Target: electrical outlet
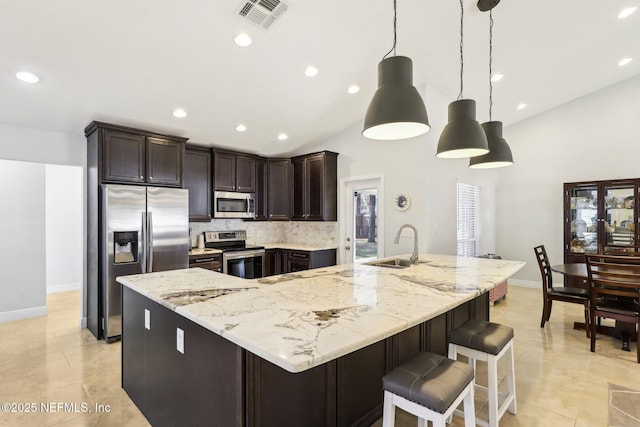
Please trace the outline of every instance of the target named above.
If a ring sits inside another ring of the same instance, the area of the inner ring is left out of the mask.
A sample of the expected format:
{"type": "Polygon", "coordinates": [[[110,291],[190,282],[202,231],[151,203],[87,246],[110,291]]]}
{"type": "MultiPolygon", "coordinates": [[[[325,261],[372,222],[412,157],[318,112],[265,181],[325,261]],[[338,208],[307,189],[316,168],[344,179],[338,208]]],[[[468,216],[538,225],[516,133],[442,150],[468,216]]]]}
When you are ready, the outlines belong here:
{"type": "Polygon", "coordinates": [[[149,330],[150,330],[150,311],[147,309],[145,309],[144,312],[144,324],[146,329],[149,330]]]}
{"type": "Polygon", "coordinates": [[[181,328],[177,328],[176,333],[176,345],[177,349],[180,353],[184,354],[184,332],[181,328]]]}

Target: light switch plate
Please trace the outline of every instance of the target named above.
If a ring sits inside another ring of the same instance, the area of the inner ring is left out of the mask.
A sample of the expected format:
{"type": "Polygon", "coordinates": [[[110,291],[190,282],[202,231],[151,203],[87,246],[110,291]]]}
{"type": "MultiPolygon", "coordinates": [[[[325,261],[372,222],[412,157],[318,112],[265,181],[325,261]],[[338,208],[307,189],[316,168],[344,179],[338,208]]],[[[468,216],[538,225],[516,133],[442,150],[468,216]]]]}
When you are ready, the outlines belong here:
{"type": "Polygon", "coordinates": [[[184,354],[184,332],[181,328],[177,328],[176,333],[176,345],[177,349],[180,353],[184,354]]]}
{"type": "Polygon", "coordinates": [[[146,329],[149,330],[150,330],[150,311],[147,309],[145,309],[144,312],[144,324],[146,329]]]}

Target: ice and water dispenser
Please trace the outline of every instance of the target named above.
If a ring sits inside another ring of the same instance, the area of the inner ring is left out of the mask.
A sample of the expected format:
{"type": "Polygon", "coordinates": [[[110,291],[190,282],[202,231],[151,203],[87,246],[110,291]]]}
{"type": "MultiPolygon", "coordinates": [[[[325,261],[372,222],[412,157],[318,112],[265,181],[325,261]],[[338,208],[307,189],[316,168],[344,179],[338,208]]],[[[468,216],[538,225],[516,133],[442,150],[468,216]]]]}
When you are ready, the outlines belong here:
{"type": "Polygon", "coordinates": [[[114,264],[133,263],[138,262],[138,231],[116,231],[114,234],[114,264]]]}

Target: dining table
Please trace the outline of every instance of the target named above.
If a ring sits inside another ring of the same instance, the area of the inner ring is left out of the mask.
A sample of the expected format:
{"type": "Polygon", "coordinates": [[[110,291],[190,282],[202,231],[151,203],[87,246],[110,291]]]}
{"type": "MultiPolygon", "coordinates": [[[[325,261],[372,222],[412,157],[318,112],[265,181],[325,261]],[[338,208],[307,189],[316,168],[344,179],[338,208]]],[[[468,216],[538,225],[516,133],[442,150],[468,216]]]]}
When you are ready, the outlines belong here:
{"type": "MultiPolygon", "coordinates": [[[[630,351],[630,341],[634,341],[638,339],[638,335],[636,331],[635,324],[620,321],[616,321],[614,327],[597,324],[596,329],[597,333],[606,335],[618,338],[622,340],[622,350],[626,351],[630,351]]],[[[585,285],[587,289],[590,289],[588,285],[588,278],[587,263],[578,262],[576,263],[568,263],[551,265],[551,271],[570,277],[580,279],[585,285]]],[[[587,327],[584,322],[574,322],[574,329],[583,330],[587,327]]]]}

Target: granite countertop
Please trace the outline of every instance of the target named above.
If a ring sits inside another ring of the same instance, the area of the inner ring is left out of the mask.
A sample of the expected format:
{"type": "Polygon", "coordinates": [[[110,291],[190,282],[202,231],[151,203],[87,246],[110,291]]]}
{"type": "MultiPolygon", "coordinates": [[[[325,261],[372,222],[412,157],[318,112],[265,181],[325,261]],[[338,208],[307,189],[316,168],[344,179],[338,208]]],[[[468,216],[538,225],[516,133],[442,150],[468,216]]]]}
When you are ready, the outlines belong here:
{"type": "Polygon", "coordinates": [[[201,249],[197,248],[191,248],[189,251],[189,256],[196,255],[206,255],[221,254],[223,250],[208,248],[201,249]]]}
{"type": "Polygon", "coordinates": [[[525,263],[517,261],[470,258],[433,254],[420,254],[420,265],[397,269],[357,264],[347,264],[257,279],[248,280],[198,268],[118,277],[119,282],[257,355],[291,372],[301,372],[362,348],[435,317],[489,290],[521,269],[525,263]]]}
{"type": "Polygon", "coordinates": [[[270,243],[266,244],[259,244],[265,247],[265,249],[283,249],[296,250],[311,251],[315,251],[333,249],[337,249],[337,246],[312,246],[303,244],[289,243],[270,243]]]}

